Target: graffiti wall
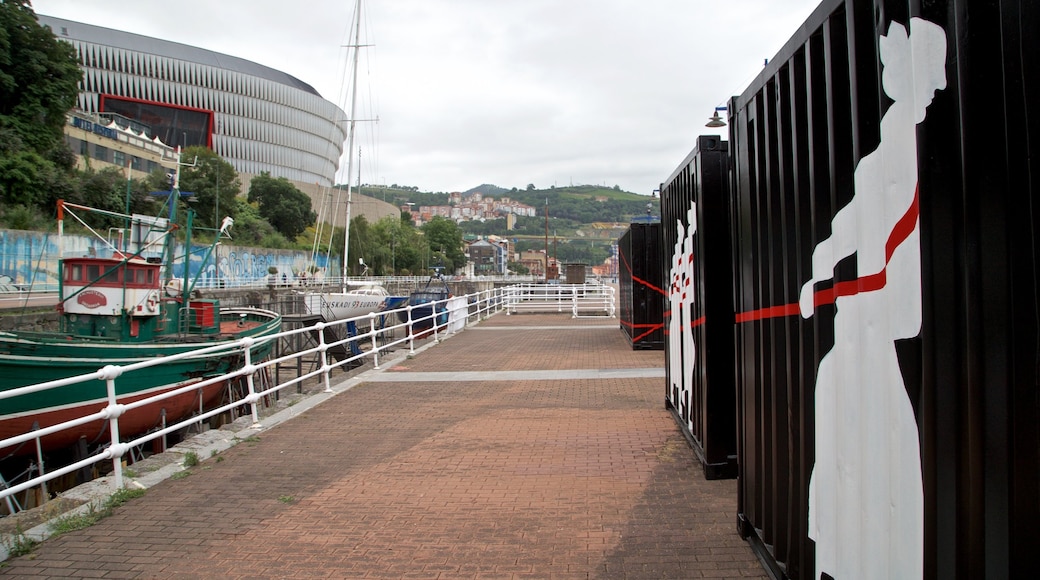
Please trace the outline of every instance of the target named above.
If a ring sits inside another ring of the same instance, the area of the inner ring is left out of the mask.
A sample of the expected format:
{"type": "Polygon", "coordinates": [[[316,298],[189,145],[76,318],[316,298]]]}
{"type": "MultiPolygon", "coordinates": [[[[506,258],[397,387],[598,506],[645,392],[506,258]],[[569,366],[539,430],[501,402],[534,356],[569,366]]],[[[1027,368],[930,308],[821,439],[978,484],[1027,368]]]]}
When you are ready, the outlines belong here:
{"type": "MultiPolygon", "coordinates": [[[[276,278],[281,282],[293,282],[312,265],[309,252],[239,247],[220,243],[211,254],[206,246],[193,246],[190,256],[189,274],[193,277],[198,276],[200,287],[231,287],[268,281],[269,267],[277,268],[276,278]]],[[[56,233],[9,230],[0,230],[0,285],[7,285],[9,289],[57,287],[58,259],[61,254],[56,233]]],[[[111,250],[98,240],[88,236],[65,235],[63,240],[65,255],[111,255],[111,250]]],[[[184,246],[180,244],[175,251],[178,257],[173,270],[175,276],[183,276],[184,246]]],[[[321,272],[328,268],[323,258],[320,263],[313,264],[321,272]]],[[[330,270],[336,272],[339,264],[333,263],[330,270]]]]}

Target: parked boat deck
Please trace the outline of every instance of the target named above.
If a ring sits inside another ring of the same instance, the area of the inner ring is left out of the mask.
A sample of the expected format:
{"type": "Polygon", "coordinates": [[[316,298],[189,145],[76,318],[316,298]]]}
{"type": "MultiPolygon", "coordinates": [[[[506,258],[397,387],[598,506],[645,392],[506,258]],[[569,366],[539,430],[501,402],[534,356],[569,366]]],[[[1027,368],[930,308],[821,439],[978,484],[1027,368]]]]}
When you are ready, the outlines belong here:
{"type": "Polygon", "coordinates": [[[416,353],[382,362],[382,369],[335,387],[337,394],[316,405],[300,404],[294,418],[274,425],[187,470],[191,476],[163,480],[90,528],[48,539],[27,556],[10,559],[0,569],[0,577],[219,578],[680,578],[767,577],[757,559],[736,531],[736,481],[706,481],[692,450],[664,405],[664,352],[633,350],[615,319],[573,318],[566,314],[499,314],[416,353]]]}

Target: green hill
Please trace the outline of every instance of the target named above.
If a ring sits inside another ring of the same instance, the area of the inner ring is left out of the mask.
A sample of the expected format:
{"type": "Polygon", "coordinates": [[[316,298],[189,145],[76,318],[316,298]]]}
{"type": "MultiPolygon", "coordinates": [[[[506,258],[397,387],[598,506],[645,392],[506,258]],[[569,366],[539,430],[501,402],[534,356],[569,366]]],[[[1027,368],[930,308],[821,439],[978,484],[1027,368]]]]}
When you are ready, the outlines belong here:
{"type": "MultiPolygon", "coordinates": [[[[659,214],[658,200],[646,196],[601,186],[585,185],[539,189],[508,189],[489,184],[483,184],[462,192],[464,196],[478,193],[498,199],[505,197],[536,208],[539,216],[543,216],[547,202],[550,216],[568,222],[568,229],[597,222],[629,222],[633,217],[646,215],[648,201],[652,204],[652,213],[659,214]]],[[[399,205],[412,202],[417,206],[448,205],[448,193],[421,192],[412,187],[377,187],[365,185],[361,187],[361,193],[399,205]]]]}

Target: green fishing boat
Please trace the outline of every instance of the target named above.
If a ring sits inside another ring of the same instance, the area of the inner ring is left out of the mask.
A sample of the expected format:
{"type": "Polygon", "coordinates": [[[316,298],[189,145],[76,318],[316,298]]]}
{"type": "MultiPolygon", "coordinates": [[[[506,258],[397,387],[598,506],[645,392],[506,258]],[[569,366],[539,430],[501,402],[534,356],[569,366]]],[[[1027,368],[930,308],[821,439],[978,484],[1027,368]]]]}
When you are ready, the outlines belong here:
{"type": "MultiPolygon", "coordinates": [[[[282,317],[274,311],[245,307],[222,307],[216,298],[200,298],[188,273],[186,250],[182,276],[173,277],[174,220],[136,215],[126,217],[133,239],[123,248],[106,242],[105,255],[62,256],[59,261],[59,329],[53,332],[0,332],[0,457],[36,452],[35,444],[4,444],[9,438],[98,412],[108,406],[106,382],[97,378],[64,386],[31,392],[23,387],[97,372],[104,367],[153,361],[211,346],[207,352],[124,372],[115,381],[117,401],[123,405],[240,369],[248,347],[252,363],[267,357],[274,345],[273,335],[280,331],[282,317]]],[[[119,418],[120,434],[133,435],[180,420],[212,405],[225,392],[226,382],[218,382],[126,411],[119,418]]],[[[40,438],[43,450],[67,447],[85,437],[88,443],[104,441],[108,436],[106,420],[96,420],[40,438]]],[[[59,238],[65,214],[94,211],[87,207],[58,201],[59,238]]],[[[169,215],[176,215],[176,179],[168,206],[169,215]]],[[[186,247],[190,248],[191,214],[189,210],[186,247]]],[[[208,259],[220,238],[218,234],[204,260],[208,259]]],[[[219,231],[224,234],[232,223],[228,218],[219,231]]]]}

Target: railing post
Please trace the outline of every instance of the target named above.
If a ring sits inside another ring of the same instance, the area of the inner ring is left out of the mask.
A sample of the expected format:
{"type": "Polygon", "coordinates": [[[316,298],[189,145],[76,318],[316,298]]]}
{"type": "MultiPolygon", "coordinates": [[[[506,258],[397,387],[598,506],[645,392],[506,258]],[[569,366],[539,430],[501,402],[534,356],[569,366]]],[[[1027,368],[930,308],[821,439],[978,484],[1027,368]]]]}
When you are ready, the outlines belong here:
{"type": "Polygon", "coordinates": [[[327,325],[323,322],[319,322],[315,324],[315,328],[318,332],[319,342],[319,348],[323,380],[325,387],[324,393],[331,393],[330,370],[327,358],[327,352],[328,346],[326,342],[324,330],[327,325]]]}
{"type": "Polygon", "coordinates": [[[373,361],[373,370],[379,370],[379,349],[377,345],[377,336],[375,320],[376,316],[374,312],[370,312],[369,315],[369,331],[371,334],[371,341],[373,361]]]}
{"type": "MultiPolygon", "coordinates": [[[[36,437],[35,440],[39,470],[39,474],[42,478],[45,474],[44,458],[42,450],[42,441],[40,437],[36,437]]],[[[44,480],[41,484],[41,488],[43,500],[46,503],[48,496],[47,482],[44,480]]],[[[39,425],[38,421],[34,421],[33,426],[33,430],[39,430],[39,425]]],[[[14,510],[9,513],[13,514],[14,510]]]]}
{"type": "MultiPolygon", "coordinates": [[[[439,343],[438,324],[439,320],[437,305],[438,301],[434,301],[430,303],[431,305],[431,315],[432,319],[431,321],[433,332],[434,343],[439,343]]],[[[445,312],[447,313],[447,300],[444,303],[445,312]]]]}
{"type": "Polygon", "coordinates": [[[124,451],[120,442],[120,437],[118,420],[125,410],[123,406],[118,404],[116,395],[115,380],[122,374],[122,368],[114,365],[108,365],[99,370],[99,379],[106,380],[106,385],[108,405],[105,411],[109,422],[111,443],[109,452],[113,463],[113,472],[115,476],[115,483],[116,489],[122,489],[124,485],[121,458],[124,451]]]}
{"type": "Polygon", "coordinates": [[[257,403],[258,398],[255,388],[255,383],[254,379],[255,371],[252,367],[251,360],[251,353],[248,345],[244,348],[245,364],[243,368],[247,370],[246,379],[250,401],[252,417],[254,426],[259,425],[259,413],[257,403]]]}
{"type": "Polygon", "coordinates": [[[415,354],[414,345],[414,335],[415,337],[413,326],[412,311],[413,307],[410,303],[407,306],[407,329],[409,341],[409,350],[410,354],[415,354]]]}

